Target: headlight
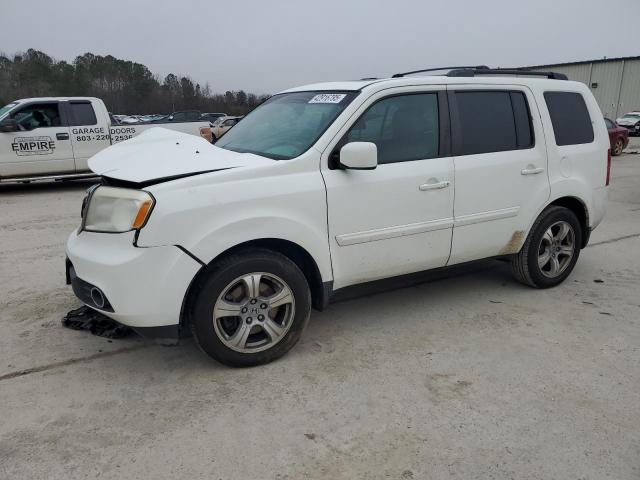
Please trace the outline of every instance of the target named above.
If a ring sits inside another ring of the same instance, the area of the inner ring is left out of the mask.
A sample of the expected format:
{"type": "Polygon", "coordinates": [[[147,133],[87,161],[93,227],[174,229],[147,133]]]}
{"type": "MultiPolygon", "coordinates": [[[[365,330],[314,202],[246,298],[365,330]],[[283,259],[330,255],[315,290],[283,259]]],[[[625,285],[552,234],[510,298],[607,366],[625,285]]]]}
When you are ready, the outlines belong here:
{"type": "Polygon", "coordinates": [[[151,194],[145,191],[114,187],[100,186],[91,192],[84,214],[82,230],[96,232],[122,233],[143,227],[147,220],[155,203],[154,199],[151,194]]]}

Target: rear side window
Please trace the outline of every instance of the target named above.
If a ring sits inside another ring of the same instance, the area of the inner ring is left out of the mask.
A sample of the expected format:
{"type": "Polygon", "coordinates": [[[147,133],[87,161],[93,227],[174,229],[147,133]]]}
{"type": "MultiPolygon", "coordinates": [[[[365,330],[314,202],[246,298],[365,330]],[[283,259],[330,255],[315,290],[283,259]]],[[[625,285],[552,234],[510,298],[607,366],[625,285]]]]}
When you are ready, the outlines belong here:
{"type": "Polygon", "coordinates": [[[70,126],[76,126],[97,125],[97,120],[92,105],[88,102],[84,102],[80,103],[69,103],[70,111],[70,126]]]}
{"type": "Polygon", "coordinates": [[[594,139],[594,134],[591,120],[585,103],[581,94],[573,92],[545,92],[544,96],[550,115],[555,137],[556,145],[561,146],[591,143],[594,139]]]}
{"type": "Polygon", "coordinates": [[[455,95],[458,118],[458,127],[456,131],[457,143],[457,155],[469,155],[523,149],[533,147],[533,137],[528,106],[523,92],[495,91],[457,91],[455,95]]]}

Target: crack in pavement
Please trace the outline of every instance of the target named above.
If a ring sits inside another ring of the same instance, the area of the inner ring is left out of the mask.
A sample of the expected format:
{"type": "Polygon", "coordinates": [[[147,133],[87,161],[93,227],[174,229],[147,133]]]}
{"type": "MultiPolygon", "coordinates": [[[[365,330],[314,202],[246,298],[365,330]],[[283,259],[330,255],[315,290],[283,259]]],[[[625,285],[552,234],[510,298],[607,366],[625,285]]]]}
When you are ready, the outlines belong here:
{"type": "Polygon", "coordinates": [[[618,241],[624,240],[632,238],[640,237],[640,233],[634,233],[636,234],[632,234],[619,237],[607,240],[605,240],[593,243],[588,243],[587,248],[589,247],[596,246],[604,244],[614,243],[618,241]]]}
{"type": "Polygon", "coordinates": [[[86,356],[48,364],[36,367],[10,372],[6,374],[0,375],[0,381],[7,380],[15,378],[45,371],[74,364],[87,362],[92,360],[130,352],[150,347],[150,344],[142,344],[123,348],[107,352],[102,352],[86,356]]]}

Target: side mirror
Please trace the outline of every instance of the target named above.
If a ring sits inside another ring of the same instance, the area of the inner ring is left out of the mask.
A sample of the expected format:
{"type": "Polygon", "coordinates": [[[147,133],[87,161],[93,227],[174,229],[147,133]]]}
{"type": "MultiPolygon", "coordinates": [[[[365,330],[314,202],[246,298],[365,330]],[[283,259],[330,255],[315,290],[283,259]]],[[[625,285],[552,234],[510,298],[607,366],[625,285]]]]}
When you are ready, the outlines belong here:
{"type": "Polygon", "coordinates": [[[376,168],[378,163],[377,158],[377,146],[371,142],[352,142],[343,146],[340,151],[340,156],[339,163],[343,168],[357,170],[372,170],[376,168]]]}
{"type": "Polygon", "coordinates": [[[10,133],[11,132],[15,132],[19,130],[19,128],[17,122],[13,119],[6,119],[1,122],[0,123],[0,132],[10,133]]]}

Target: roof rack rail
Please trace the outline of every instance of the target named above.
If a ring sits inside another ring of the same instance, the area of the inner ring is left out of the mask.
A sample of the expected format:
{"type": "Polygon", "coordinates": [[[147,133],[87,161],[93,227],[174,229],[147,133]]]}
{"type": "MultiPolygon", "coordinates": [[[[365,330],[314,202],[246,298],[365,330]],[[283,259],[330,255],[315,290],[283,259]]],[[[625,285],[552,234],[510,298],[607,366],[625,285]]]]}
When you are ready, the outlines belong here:
{"type": "Polygon", "coordinates": [[[489,69],[489,67],[484,65],[478,65],[476,66],[452,66],[432,68],[418,70],[400,73],[393,74],[391,78],[398,78],[413,74],[444,70],[458,70],[463,69],[468,70],[470,69],[475,71],[480,70],[489,69]]]}
{"type": "Polygon", "coordinates": [[[448,72],[446,76],[455,77],[472,77],[476,75],[515,75],[542,76],[550,79],[561,80],[568,80],[568,77],[562,73],[550,71],[538,71],[519,68],[484,68],[478,69],[471,67],[461,67],[463,68],[453,69],[448,72]]]}

